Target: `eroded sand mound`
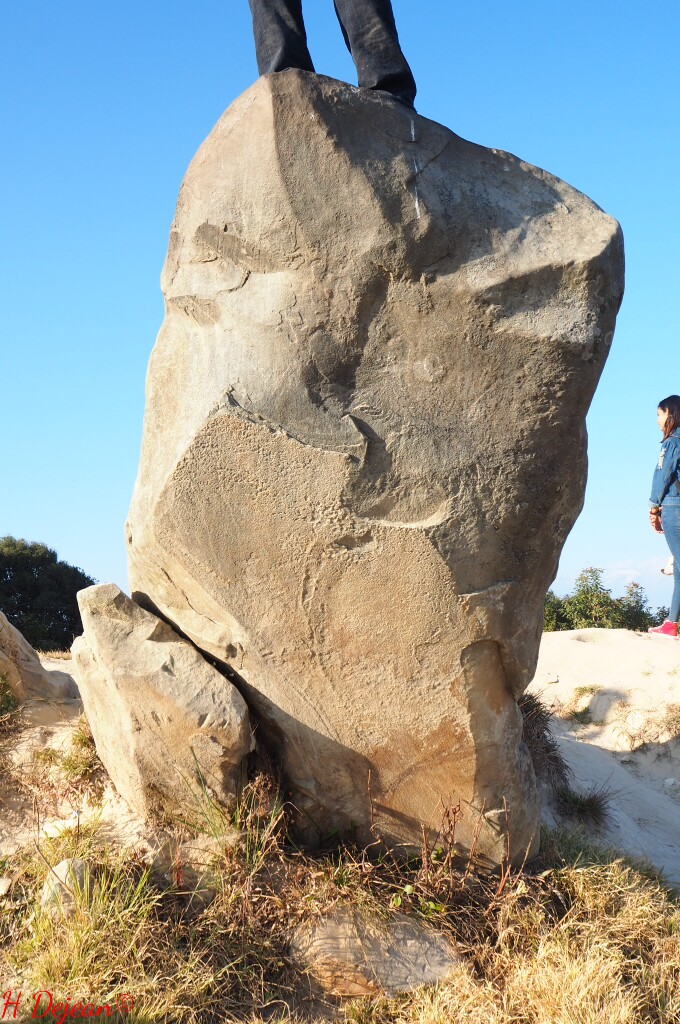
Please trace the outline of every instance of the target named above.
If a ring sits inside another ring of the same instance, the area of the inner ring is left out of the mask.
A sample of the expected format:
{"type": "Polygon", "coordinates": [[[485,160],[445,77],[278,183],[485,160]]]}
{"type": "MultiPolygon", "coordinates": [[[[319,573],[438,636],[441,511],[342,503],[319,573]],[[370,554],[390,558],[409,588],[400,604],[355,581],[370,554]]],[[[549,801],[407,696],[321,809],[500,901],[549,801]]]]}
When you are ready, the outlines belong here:
{"type": "MultiPolygon", "coordinates": [[[[555,711],[555,732],[563,755],[574,773],[574,788],[583,793],[602,787],[609,793],[609,820],[593,838],[633,855],[646,858],[676,886],[680,883],[680,641],[622,630],[586,629],[543,634],[536,675],[529,689],[555,711]]],[[[544,805],[544,819],[553,822],[550,808],[544,805]]]]}

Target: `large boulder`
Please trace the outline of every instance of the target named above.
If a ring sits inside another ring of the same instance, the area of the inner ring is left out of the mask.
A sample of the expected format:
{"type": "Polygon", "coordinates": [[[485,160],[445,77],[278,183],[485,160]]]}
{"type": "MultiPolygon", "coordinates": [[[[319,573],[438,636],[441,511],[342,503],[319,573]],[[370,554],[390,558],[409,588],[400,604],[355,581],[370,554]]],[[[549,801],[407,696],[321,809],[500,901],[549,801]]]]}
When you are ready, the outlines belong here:
{"type": "Polygon", "coordinates": [[[260,79],[227,110],[193,160],[181,188],[163,278],[167,314],[150,361],[141,462],[127,526],[131,582],[136,600],[159,611],[203,650],[237,672],[262,732],[280,751],[304,839],[313,840],[335,830],[411,846],[435,834],[445,809],[461,805],[456,839],[497,864],[509,848],[514,859],[536,848],[540,807],[516,701],[533,675],[541,630],[543,601],[565,539],[582,505],[586,472],[585,415],[609,349],[622,292],[622,238],[617,224],[577,190],[508,154],[474,145],[389,99],[305,72],[291,71],[260,79]]]}
{"type": "Polygon", "coordinates": [[[233,804],[244,775],[244,759],[254,746],[246,703],[232,684],[167,624],[134,603],[113,584],[88,587],[77,595],[85,633],[73,645],[74,661],[83,702],[98,753],[120,795],[143,817],[183,819],[205,812],[211,800],[228,807],[233,804]]]}

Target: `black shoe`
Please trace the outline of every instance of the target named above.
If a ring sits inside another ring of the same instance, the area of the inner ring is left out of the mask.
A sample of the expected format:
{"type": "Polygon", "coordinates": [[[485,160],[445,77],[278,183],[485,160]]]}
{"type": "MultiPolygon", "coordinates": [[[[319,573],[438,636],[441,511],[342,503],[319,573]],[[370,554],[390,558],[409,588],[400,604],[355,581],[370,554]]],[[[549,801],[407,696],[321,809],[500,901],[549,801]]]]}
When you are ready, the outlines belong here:
{"type": "Polygon", "coordinates": [[[415,113],[414,101],[409,98],[403,96],[396,93],[393,93],[387,90],[374,88],[370,90],[370,91],[388,99],[397,101],[397,102],[406,107],[411,111],[415,113]]]}

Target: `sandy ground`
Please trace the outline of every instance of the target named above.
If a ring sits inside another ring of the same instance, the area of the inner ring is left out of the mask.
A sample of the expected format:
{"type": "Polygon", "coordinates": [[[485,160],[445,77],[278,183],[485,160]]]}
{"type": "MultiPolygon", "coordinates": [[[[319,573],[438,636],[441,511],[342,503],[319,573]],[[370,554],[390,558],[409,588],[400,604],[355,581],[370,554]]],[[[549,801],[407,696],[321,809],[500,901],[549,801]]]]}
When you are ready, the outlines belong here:
{"type": "MultiPolygon", "coordinates": [[[[609,793],[609,821],[600,832],[592,834],[598,841],[649,861],[674,885],[680,887],[680,640],[638,634],[624,630],[589,629],[544,634],[536,674],[530,689],[555,711],[554,731],[563,754],[574,774],[574,788],[582,792],[602,787],[609,793]]],[[[550,824],[552,817],[546,806],[544,816],[550,824]]]]}
{"type": "MultiPolygon", "coordinates": [[[[600,832],[591,832],[593,839],[649,861],[680,889],[680,641],[641,635],[622,630],[587,630],[544,634],[536,675],[530,689],[555,711],[554,730],[562,752],[574,774],[574,788],[582,792],[603,788],[609,795],[609,820],[600,832]]],[[[111,839],[142,851],[156,848],[163,837],[156,837],[126,806],[108,784],[99,807],[71,790],[35,786],[35,753],[48,746],[66,752],[83,709],[78,700],[53,702],[33,702],[24,708],[22,728],[13,733],[5,753],[11,760],[11,774],[0,772],[0,858],[75,823],[97,818],[111,839]],[[26,777],[27,786],[18,788],[12,778],[26,777]]],[[[70,672],[70,662],[45,663],[46,668],[70,672]]],[[[555,819],[547,802],[543,817],[551,825],[555,819]]]]}

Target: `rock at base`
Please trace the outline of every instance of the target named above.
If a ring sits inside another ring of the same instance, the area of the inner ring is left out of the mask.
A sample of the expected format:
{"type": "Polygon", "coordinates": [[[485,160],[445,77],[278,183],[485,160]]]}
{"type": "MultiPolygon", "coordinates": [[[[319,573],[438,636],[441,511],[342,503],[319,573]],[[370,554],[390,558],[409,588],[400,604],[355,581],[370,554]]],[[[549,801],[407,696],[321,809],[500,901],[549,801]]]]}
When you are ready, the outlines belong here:
{"type": "Polygon", "coordinates": [[[133,602],[114,585],[96,585],[80,592],[78,598],[85,634],[74,642],[73,656],[82,699],[98,753],[120,795],[143,817],[186,817],[195,814],[211,800],[225,806],[232,806],[243,778],[244,760],[254,745],[245,702],[233,685],[168,625],[133,602]]]}
{"type": "Polygon", "coordinates": [[[301,961],[319,986],[330,995],[342,997],[372,996],[381,994],[394,995],[428,984],[435,984],[447,978],[460,962],[460,958],[445,937],[419,922],[399,914],[384,920],[366,918],[360,911],[347,908],[338,910],[318,921],[300,926],[293,937],[291,948],[297,959],[301,961]]]}

